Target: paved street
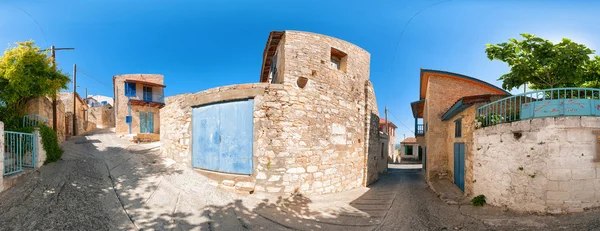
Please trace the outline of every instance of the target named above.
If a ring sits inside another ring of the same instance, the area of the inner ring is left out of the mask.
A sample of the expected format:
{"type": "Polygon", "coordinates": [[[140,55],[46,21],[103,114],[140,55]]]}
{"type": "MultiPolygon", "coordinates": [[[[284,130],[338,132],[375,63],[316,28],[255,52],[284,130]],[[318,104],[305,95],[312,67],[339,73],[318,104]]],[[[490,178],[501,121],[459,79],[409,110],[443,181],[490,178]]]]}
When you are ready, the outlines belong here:
{"type": "Polygon", "coordinates": [[[200,174],[160,157],[156,144],[137,145],[126,142],[107,131],[101,131],[91,135],[79,137],[64,144],[65,154],[62,161],[45,166],[32,174],[22,183],[0,194],[0,230],[212,230],[454,230],[600,230],[600,212],[594,211],[563,216],[539,216],[507,212],[488,206],[479,209],[469,205],[446,205],[424,183],[419,165],[392,165],[388,173],[369,189],[363,188],[337,194],[306,197],[301,195],[275,198],[271,195],[260,194],[246,195],[234,194],[217,189],[200,174]]]}

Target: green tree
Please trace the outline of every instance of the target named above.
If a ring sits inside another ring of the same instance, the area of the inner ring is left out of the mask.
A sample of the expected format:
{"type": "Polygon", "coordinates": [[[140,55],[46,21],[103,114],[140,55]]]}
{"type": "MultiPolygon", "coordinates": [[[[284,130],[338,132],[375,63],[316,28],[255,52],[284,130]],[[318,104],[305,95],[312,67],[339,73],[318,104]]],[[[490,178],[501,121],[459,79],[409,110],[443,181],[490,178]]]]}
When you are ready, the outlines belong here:
{"type": "Polygon", "coordinates": [[[494,45],[488,43],[486,49],[487,57],[491,60],[499,60],[507,63],[510,68],[510,72],[501,76],[499,80],[503,81],[502,88],[509,90],[516,88],[526,83],[530,83],[529,87],[533,89],[542,89],[562,87],[574,87],[579,85],[585,80],[586,70],[586,66],[590,59],[589,55],[594,52],[584,45],[573,42],[569,39],[563,38],[560,43],[555,44],[550,41],[528,34],[521,34],[524,40],[511,39],[507,42],[494,45]]]}
{"type": "Polygon", "coordinates": [[[583,83],[580,85],[581,87],[592,88],[600,88],[600,56],[595,56],[594,59],[590,60],[585,66],[585,75],[583,79],[583,83]]]}
{"type": "Polygon", "coordinates": [[[68,76],[60,71],[52,67],[52,58],[40,50],[33,41],[27,41],[23,42],[17,42],[15,46],[7,48],[0,60],[0,121],[5,121],[8,127],[12,125],[24,115],[24,106],[28,100],[38,97],[55,94],[58,90],[67,88],[67,84],[70,80],[68,76]]]}

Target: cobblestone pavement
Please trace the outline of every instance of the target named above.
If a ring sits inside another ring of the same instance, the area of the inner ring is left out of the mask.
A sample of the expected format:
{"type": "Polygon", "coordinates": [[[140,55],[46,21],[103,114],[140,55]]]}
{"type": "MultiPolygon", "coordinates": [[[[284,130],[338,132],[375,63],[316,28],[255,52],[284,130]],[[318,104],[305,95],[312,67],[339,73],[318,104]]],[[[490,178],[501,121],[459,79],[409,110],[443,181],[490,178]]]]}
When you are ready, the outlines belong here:
{"type": "Polygon", "coordinates": [[[0,230],[600,230],[600,212],[596,211],[560,216],[540,216],[507,212],[488,206],[479,209],[469,205],[446,205],[424,183],[420,169],[415,165],[396,165],[376,183],[370,187],[357,189],[342,193],[307,197],[300,195],[275,197],[267,194],[239,195],[217,189],[203,176],[187,168],[160,157],[156,144],[137,145],[127,142],[104,130],[63,143],[65,153],[61,161],[44,166],[27,177],[23,182],[0,194],[0,230]]]}

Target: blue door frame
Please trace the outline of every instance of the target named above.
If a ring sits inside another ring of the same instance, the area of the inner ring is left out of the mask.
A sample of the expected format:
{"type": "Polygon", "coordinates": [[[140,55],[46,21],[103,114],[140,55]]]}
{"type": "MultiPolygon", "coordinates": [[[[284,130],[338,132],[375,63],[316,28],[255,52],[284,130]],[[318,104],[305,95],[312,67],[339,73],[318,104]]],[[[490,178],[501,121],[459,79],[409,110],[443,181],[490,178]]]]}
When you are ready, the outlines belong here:
{"type": "Polygon", "coordinates": [[[196,107],[192,109],[192,166],[195,168],[228,173],[241,174],[252,174],[253,170],[253,116],[254,106],[253,99],[233,101],[196,107]]]}
{"type": "Polygon", "coordinates": [[[463,143],[454,143],[454,182],[460,189],[464,191],[465,167],[465,144],[463,143]]]}

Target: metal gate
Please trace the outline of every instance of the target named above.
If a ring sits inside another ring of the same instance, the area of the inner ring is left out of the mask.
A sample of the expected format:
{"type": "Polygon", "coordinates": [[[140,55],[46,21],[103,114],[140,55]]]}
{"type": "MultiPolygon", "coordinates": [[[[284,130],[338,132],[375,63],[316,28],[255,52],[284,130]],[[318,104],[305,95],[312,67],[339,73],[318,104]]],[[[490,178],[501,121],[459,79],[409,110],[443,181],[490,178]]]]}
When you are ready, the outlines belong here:
{"type": "Polygon", "coordinates": [[[454,182],[460,189],[464,191],[464,185],[465,165],[465,147],[464,143],[454,143],[454,182]]]}
{"type": "Polygon", "coordinates": [[[254,105],[252,99],[238,101],[233,101],[196,107],[192,111],[192,167],[197,168],[228,173],[243,174],[252,174],[253,168],[253,109],[254,105]]]}
{"type": "Polygon", "coordinates": [[[4,170],[3,175],[8,175],[20,172],[23,170],[23,167],[28,167],[35,168],[36,161],[37,139],[35,134],[8,131],[4,131],[4,170]]]}

